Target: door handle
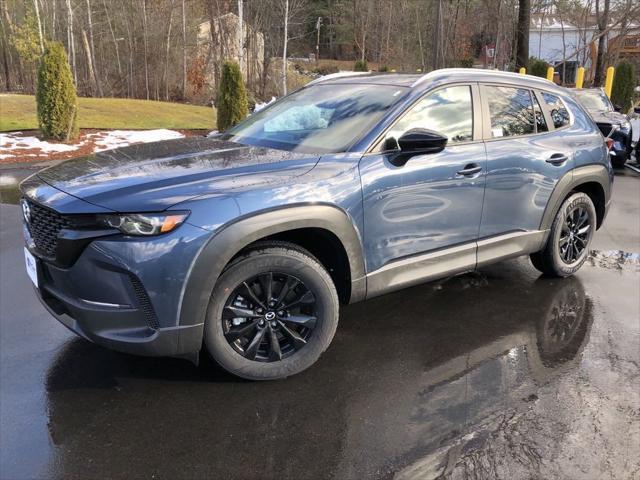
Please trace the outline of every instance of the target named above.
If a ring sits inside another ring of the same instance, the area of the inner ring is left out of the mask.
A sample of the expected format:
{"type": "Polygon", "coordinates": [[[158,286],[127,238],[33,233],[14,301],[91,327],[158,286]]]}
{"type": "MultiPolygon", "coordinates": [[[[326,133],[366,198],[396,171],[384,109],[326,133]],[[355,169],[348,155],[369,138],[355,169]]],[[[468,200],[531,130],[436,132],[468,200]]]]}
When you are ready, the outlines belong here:
{"type": "Polygon", "coordinates": [[[552,155],[545,161],[555,166],[558,166],[564,163],[568,160],[568,157],[564,154],[560,153],[556,153],[552,155]]]}
{"type": "Polygon", "coordinates": [[[480,165],[472,163],[467,165],[461,170],[457,172],[458,175],[467,176],[469,176],[477,173],[481,171],[483,169],[480,165]]]}

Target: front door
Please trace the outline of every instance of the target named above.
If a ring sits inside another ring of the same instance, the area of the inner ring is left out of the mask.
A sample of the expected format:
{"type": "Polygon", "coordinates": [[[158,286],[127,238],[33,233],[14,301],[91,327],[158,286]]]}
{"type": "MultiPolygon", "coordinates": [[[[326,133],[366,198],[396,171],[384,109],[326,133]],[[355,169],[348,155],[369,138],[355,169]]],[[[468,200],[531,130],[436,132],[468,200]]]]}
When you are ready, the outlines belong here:
{"type": "MultiPolygon", "coordinates": [[[[359,165],[363,191],[364,221],[364,238],[367,272],[387,272],[397,267],[402,279],[387,275],[380,277],[380,283],[411,284],[410,276],[418,277],[420,272],[407,273],[412,269],[411,263],[424,254],[437,252],[423,271],[428,278],[439,251],[449,251],[449,247],[461,247],[456,262],[466,264],[466,268],[475,268],[475,242],[478,236],[483,201],[486,161],[485,147],[481,139],[480,116],[475,98],[478,87],[474,84],[443,86],[427,94],[409,109],[386,134],[385,139],[398,138],[405,132],[414,128],[425,128],[448,136],[447,147],[439,153],[414,155],[403,166],[395,166],[390,161],[392,153],[383,151],[364,155],[359,165]]],[[[375,294],[374,290],[390,285],[378,285],[368,282],[370,292],[375,294]]]]}

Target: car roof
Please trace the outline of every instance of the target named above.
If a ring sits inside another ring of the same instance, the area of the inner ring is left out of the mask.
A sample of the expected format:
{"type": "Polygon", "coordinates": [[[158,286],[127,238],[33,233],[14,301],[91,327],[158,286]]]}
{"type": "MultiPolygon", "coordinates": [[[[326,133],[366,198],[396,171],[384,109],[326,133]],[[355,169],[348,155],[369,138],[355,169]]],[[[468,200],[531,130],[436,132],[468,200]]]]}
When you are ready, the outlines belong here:
{"type": "Polygon", "coordinates": [[[505,83],[521,85],[525,87],[556,91],[560,93],[567,90],[552,82],[539,77],[495,70],[468,68],[452,68],[435,70],[426,74],[370,73],[352,72],[341,72],[337,74],[319,78],[311,83],[318,84],[382,84],[409,87],[413,89],[422,90],[436,84],[458,82],[468,82],[505,83]]]}

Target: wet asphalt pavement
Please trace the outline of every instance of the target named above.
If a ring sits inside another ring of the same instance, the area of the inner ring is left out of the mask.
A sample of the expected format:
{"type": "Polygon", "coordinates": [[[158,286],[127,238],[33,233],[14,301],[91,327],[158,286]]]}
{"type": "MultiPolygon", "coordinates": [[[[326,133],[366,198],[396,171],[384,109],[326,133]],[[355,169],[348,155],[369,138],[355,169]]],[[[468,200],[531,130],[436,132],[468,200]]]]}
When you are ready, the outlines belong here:
{"type": "Polygon", "coordinates": [[[77,479],[187,478],[396,479],[640,479],[640,251],[640,176],[622,171],[615,182],[612,211],[592,246],[599,251],[575,277],[563,280],[540,278],[525,258],[508,261],[474,273],[416,287],[342,309],[339,328],[332,345],[314,367],[288,380],[253,384],[230,377],[206,359],[198,368],[183,360],[143,358],[112,352],[74,336],[47,314],[35,298],[24,269],[18,206],[0,204],[0,479],[54,478],[77,479]]]}

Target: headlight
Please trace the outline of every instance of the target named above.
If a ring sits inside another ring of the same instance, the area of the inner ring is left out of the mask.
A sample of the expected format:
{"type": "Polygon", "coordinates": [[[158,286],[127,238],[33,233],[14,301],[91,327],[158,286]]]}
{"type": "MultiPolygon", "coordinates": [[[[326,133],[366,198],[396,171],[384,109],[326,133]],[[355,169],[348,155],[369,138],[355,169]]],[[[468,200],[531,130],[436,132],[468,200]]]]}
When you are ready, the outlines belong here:
{"type": "Polygon", "coordinates": [[[142,236],[151,236],[169,232],[175,229],[185,221],[190,212],[165,212],[167,213],[123,214],[118,214],[100,215],[98,218],[99,222],[105,226],[118,229],[123,233],[127,235],[142,236]]]}

